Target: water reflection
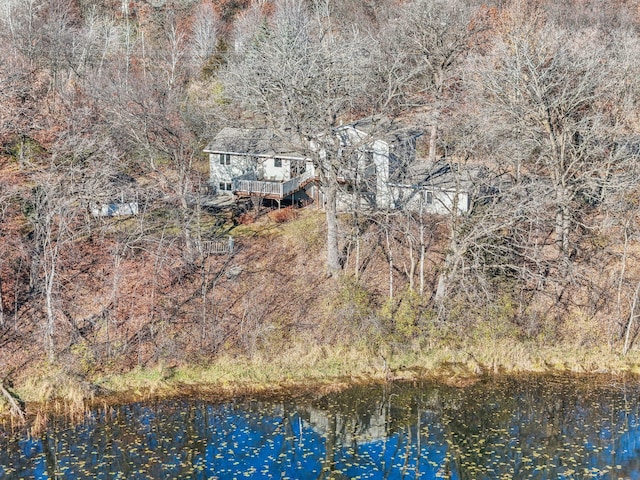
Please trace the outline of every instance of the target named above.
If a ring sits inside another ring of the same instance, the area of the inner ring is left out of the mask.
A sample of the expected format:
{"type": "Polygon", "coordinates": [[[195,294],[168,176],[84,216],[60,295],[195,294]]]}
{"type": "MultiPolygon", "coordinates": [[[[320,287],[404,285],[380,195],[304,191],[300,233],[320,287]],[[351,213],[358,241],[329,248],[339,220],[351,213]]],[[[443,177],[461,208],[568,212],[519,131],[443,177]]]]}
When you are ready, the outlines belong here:
{"type": "Polygon", "coordinates": [[[586,478],[640,478],[639,385],[596,381],[592,379],[532,378],[488,380],[462,390],[432,383],[357,387],[341,393],[297,402],[239,401],[220,405],[192,400],[127,405],[104,412],[93,412],[78,426],[54,419],[49,429],[36,438],[0,432],[0,478],[190,478],[194,479],[227,478],[390,478],[494,479],[499,478],[571,479],[586,478]]]}

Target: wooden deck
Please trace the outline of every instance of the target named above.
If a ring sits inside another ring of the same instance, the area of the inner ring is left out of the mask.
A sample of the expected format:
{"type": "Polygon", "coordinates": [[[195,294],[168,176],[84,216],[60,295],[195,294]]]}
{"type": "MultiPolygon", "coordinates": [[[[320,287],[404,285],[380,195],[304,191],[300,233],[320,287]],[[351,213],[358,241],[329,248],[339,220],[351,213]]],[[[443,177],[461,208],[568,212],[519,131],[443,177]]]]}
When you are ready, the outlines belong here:
{"type": "Polygon", "coordinates": [[[280,200],[301,190],[316,178],[313,175],[305,172],[301,175],[293,178],[285,182],[262,181],[239,178],[233,180],[233,193],[239,197],[259,197],[276,200],[280,200]]]}

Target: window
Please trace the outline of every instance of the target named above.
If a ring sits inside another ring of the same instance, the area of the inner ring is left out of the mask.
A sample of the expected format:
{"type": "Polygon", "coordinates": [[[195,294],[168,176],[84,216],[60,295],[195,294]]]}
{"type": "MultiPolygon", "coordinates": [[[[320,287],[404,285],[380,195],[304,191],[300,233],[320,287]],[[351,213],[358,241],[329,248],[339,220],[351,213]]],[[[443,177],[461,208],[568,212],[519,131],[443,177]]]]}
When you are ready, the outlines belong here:
{"type": "Polygon", "coordinates": [[[219,185],[219,190],[222,191],[232,191],[232,183],[228,182],[220,182],[219,185]]]}
{"type": "Polygon", "coordinates": [[[433,192],[429,191],[425,191],[424,193],[425,203],[429,205],[432,204],[433,204],[433,192]]]}
{"type": "Polygon", "coordinates": [[[282,166],[282,159],[276,158],[274,160],[274,167],[277,168],[281,168],[282,166]]]}
{"type": "Polygon", "coordinates": [[[230,161],[231,155],[227,153],[220,153],[219,156],[219,161],[220,165],[230,165],[231,162],[230,161]]]}

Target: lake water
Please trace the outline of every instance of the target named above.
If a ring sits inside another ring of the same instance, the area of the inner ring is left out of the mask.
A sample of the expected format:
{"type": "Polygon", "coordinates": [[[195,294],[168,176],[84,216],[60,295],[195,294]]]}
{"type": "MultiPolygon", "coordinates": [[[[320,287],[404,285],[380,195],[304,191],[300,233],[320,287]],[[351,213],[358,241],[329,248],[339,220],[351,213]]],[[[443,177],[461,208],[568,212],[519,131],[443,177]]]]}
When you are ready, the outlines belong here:
{"type": "Polygon", "coordinates": [[[620,379],[586,378],[531,377],[485,380],[463,389],[432,383],[383,385],[352,388],[344,392],[289,401],[242,400],[220,404],[194,399],[131,404],[89,414],[80,424],[53,418],[48,430],[31,437],[22,432],[0,432],[0,478],[129,479],[148,478],[231,479],[257,478],[326,479],[389,479],[412,478],[486,479],[513,478],[555,479],[640,479],[640,388],[636,380],[626,383],[620,379]]]}

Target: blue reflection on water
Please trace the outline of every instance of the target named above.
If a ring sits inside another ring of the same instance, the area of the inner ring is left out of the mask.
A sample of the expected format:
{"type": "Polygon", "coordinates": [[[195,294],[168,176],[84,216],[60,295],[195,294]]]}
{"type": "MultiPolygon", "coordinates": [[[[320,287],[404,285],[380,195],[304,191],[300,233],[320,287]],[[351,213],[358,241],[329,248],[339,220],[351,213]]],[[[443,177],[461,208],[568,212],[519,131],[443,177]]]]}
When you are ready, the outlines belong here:
{"type": "Polygon", "coordinates": [[[24,435],[0,435],[0,478],[71,479],[98,478],[190,478],[194,479],[225,478],[382,478],[389,479],[414,478],[485,479],[500,478],[574,479],[581,478],[640,478],[640,423],[637,385],[621,389],[593,388],[589,385],[533,379],[526,382],[513,380],[485,382],[463,390],[433,384],[360,387],[335,395],[297,402],[239,401],[220,405],[191,400],[126,405],[103,412],[94,412],[78,425],[71,425],[60,419],[53,419],[50,428],[35,439],[24,435]]]}

